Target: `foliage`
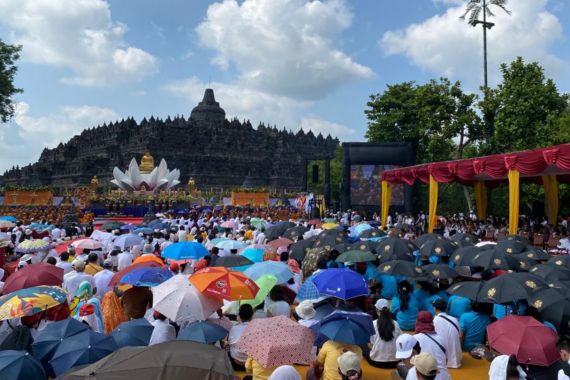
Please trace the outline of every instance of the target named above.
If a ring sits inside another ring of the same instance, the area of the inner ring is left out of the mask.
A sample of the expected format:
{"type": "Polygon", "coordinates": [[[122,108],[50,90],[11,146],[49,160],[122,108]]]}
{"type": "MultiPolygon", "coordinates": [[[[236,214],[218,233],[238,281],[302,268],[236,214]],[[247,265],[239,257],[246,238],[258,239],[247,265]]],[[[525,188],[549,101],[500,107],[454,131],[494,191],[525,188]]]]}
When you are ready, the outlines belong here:
{"type": "MultiPolygon", "coordinates": [[[[468,17],[468,23],[474,26],[479,19],[479,17],[483,10],[483,0],[469,0],[466,6],[465,13],[460,18],[464,19],[468,17]]],[[[512,14],[506,7],[507,0],[486,0],[485,13],[488,16],[496,16],[492,11],[491,6],[496,6],[500,8],[508,14],[512,14]]]]}
{"type": "Polygon", "coordinates": [[[15,63],[19,58],[19,54],[21,50],[21,46],[16,46],[5,44],[0,38],[0,119],[2,122],[6,122],[14,115],[14,105],[12,100],[12,96],[23,91],[21,89],[14,87],[13,81],[17,70],[15,63]]]}
{"type": "MultiPolygon", "coordinates": [[[[315,161],[308,161],[307,166],[308,179],[307,183],[308,191],[317,194],[324,194],[324,184],[325,162],[322,160],[317,160],[315,161]],[[311,174],[313,165],[317,165],[319,169],[319,180],[315,183],[313,183],[311,174]]],[[[330,161],[330,178],[331,200],[334,202],[340,200],[340,192],[342,173],[342,155],[343,153],[342,148],[339,144],[335,151],[335,158],[330,161]]]]}
{"type": "Polygon", "coordinates": [[[18,185],[8,184],[4,186],[3,191],[52,191],[52,187],[51,186],[41,185],[18,185]]]}

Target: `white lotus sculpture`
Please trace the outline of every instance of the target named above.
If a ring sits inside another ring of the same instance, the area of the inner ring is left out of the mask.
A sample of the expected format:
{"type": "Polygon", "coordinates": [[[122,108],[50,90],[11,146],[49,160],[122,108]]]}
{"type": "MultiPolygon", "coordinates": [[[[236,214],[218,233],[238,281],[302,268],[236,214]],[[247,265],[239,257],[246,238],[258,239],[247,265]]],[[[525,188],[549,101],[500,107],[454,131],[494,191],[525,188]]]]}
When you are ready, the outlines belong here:
{"type": "Polygon", "coordinates": [[[180,171],[177,169],[170,171],[168,170],[166,161],[162,159],[158,167],[154,167],[150,173],[143,173],[139,168],[137,161],[133,158],[130,163],[127,171],[123,172],[117,167],[114,168],[113,173],[114,178],[111,182],[123,190],[137,191],[144,190],[148,191],[163,190],[167,190],[179,184],[180,171]]]}

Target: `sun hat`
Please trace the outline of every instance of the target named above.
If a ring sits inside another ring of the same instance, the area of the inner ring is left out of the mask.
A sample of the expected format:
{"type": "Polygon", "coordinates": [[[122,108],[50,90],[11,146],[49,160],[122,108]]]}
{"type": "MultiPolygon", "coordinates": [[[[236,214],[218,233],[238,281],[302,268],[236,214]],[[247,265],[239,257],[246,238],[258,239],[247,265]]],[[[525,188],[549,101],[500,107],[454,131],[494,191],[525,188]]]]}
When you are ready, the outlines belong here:
{"type": "Polygon", "coordinates": [[[309,300],[303,300],[295,309],[295,311],[299,317],[305,320],[311,319],[315,317],[316,313],[313,303],[309,300]]]}

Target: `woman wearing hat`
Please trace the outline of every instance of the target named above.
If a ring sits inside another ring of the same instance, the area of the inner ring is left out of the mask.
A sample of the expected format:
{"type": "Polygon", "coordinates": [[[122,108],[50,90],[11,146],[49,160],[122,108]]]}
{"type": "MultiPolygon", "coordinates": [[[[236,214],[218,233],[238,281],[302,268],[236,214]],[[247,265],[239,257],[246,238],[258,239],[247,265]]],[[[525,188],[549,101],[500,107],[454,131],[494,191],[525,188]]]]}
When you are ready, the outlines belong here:
{"type": "Polygon", "coordinates": [[[396,357],[396,340],[402,333],[398,323],[394,320],[390,311],[387,299],[379,299],[375,305],[376,311],[378,315],[378,319],[374,323],[375,334],[371,336],[369,346],[371,352],[365,357],[371,366],[378,368],[396,368],[398,361],[396,357]]]}

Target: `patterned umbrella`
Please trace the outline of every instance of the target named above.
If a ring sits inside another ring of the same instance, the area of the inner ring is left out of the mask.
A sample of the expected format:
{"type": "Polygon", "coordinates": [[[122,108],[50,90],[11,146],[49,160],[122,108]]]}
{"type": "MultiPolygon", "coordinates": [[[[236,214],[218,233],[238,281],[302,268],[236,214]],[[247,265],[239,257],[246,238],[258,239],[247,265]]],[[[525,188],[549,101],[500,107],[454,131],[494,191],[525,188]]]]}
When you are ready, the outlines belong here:
{"type": "Polygon", "coordinates": [[[283,234],[282,237],[292,240],[296,240],[299,236],[301,236],[309,230],[307,227],[301,226],[298,226],[287,229],[283,234]]]}
{"type": "Polygon", "coordinates": [[[51,245],[45,241],[41,239],[35,240],[26,240],[21,243],[16,247],[15,251],[21,253],[32,253],[40,251],[46,251],[50,249],[51,245]]]}
{"type": "Polygon", "coordinates": [[[87,238],[88,239],[82,239],[74,241],[74,242],[70,244],[77,249],[82,249],[80,250],[86,249],[93,250],[101,248],[103,246],[102,243],[96,240],[91,239],[87,238]]]}
{"type": "Polygon", "coordinates": [[[412,253],[419,249],[416,245],[408,240],[403,239],[395,237],[389,237],[378,243],[376,248],[376,252],[380,255],[381,261],[398,260],[402,260],[413,261],[414,259],[412,253]]]}
{"type": "Polygon", "coordinates": [[[67,301],[67,293],[61,288],[53,286],[39,286],[35,287],[23,289],[5,295],[0,298],[0,320],[10,319],[33,315],[43,311],[49,308],[63,303],[67,301]]]}
{"type": "Polygon", "coordinates": [[[311,350],[315,336],[309,328],[302,326],[283,315],[278,317],[255,319],[250,322],[246,328],[238,343],[238,349],[246,353],[266,368],[276,367],[282,365],[294,363],[303,364],[311,363],[311,350]]]}
{"type": "Polygon", "coordinates": [[[226,268],[220,267],[208,267],[193,274],[189,279],[192,284],[198,288],[201,292],[222,298],[230,301],[239,300],[254,299],[259,289],[253,280],[239,272],[231,271],[226,268]]]}
{"type": "Polygon", "coordinates": [[[229,220],[222,223],[221,226],[222,228],[231,229],[235,228],[235,226],[236,226],[234,221],[229,220]]]}
{"type": "Polygon", "coordinates": [[[289,247],[293,242],[292,240],[284,238],[280,238],[269,242],[268,245],[273,248],[276,249],[280,248],[281,247],[289,247]]]}
{"type": "Polygon", "coordinates": [[[402,260],[392,260],[380,264],[377,270],[380,273],[395,276],[400,276],[407,277],[413,279],[420,277],[425,277],[424,271],[413,263],[408,261],[402,260]]]}
{"type": "Polygon", "coordinates": [[[476,236],[470,234],[464,233],[456,233],[450,237],[450,240],[456,243],[460,247],[468,246],[472,246],[480,241],[479,240],[476,236]]]}
{"type": "Polygon", "coordinates": [[[378,258],[370,252],[357,250],[351,250],[339,255],[335,262],[344,263],[348,262],[352,263],[365,262],[374,261],[378,258]]]}
{"type": "Polygon", "coordinates": [[[420,251],[421,255],[426,257],[435,256],[451,256],[457,248],[456,244],[444,239],[428,240],[420,246],[420,251]]]}
{"type": "Polygon", "coordinates": [[[9,276],[4,285],[3,292],[6,294],[22,289],[43,285],[52,286],[61,286],[63,282],[63,277],[64,273],[63,269],[46,263],[37,263],[22,268],[13,274],[9,276]]]}
{"type": "Polygon", "coordinates": [[[430,264],[422,267],[425,272],[433,279],[446,279],[459,277],[459,274],[455,270],[451,268],[446,264],[430,264]]]}
{"type": "Polygon", "coordinates": [[[296,297],[299,302],[306,300],[316,300],[321,297],[320,293],[317,287],[312,280],[315,275],[312,275],[306,279],[300,287],[296,297]]]}
{"type": "Polygon", "coordinates": [[[486,282],[482,287],[480,293],[483,300],[487,302],[502,304],[509,304],[519,300],[525,300],[538,290],[548,288],[548,284],[540,277],[530,273],[509,273],[494,278],[486,282]]]}

